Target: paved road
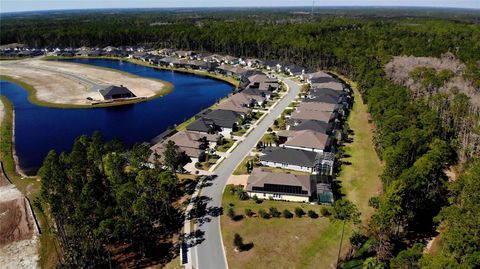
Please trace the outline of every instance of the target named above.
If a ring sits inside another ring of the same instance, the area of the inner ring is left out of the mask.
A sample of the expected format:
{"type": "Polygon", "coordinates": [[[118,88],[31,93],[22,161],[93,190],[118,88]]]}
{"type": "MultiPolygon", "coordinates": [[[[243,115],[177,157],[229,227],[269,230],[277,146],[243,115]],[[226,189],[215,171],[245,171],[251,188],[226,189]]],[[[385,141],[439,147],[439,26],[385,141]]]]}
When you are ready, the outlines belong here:
{"type": "MultiPolygon", "coordinates": [[[[201,196],[205,196],[211,199],[207,204],[207,208],[215,209],[221,207],[221,201],[223,192],[228,179],[236,167],[263,136],[266,131],[281,114],[288,105],[293,101],[300,91],[300,85],[289,79],[284,79],[284,82],[289,86],[290,90],[284,97],[245,139],[217,168],[215,172],[217,176],[212,182],[212,184],[203,188],[201,192],[201,196]]],[[[192,256],[192,261],[195,268],[202,269],[224,269],[228,268],[222,242],[219,217],[210,216],[208,221],[201,224],[195,224],[200,233],[204,232],[203,237],[205,240],[199,244],[191,248],[192,256]]]]}

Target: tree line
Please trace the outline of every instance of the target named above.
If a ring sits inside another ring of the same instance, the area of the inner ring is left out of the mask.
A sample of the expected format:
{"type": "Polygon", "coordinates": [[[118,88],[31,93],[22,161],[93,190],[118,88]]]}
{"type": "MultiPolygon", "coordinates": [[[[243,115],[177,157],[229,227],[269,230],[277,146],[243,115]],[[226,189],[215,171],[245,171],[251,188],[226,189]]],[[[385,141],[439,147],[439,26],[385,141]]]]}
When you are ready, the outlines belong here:
{"type": "MultiPolygon", "coordinates": [[[[121,264],[113,256],[120,253],[141,253],[139,260],[150,257],[158,257],[159,242],[178,230],[181,223],[181,214],[173,204],[182,194],[175,174],[169,169],[165,169],[158,163],[152,167],[147,165],[151,152],[148,147],[142,144],[135,145],[128,151],[121,142],[115,140],[104,143],[100,134],[96,132],[92,137],[82,136],[74,142],[71,152],[59,154],[53,151],[49,152],[39,172],[41,179],[40,202],[35,203],[40,209],[50,213],[54,222],[54,228],[61,246],[58,254],[60,259],[59,268],[108,268],[117,267],[121,264]]],[[[168,251],[161,254],[168,255],[168,251]]]]}
{"type": "MultiPolygon", "coordinates": [[[[169,19],[163,24],[151,24],[155,22],[131,17],[110,17],[92,20],[82,19],[56,21],[52,19],[31,20],[6,21],[0,35],[2,43],[18,42],[41,46],[65,46],[148,45],[229,54],[237,56],[281,60],[312,68],[319,68],[335,70],[357,81],[376,126],[374,141],[377,153],[386,165],[382,177],[384,193],[376,199],[376,212],[372,218],[368,234],[374,241],[375,255],[379,263],[392,266],[403,261],[401,257],[414,257],[412,268],[420,267],[441,268],[437,261],[444,261],[454,267],[479,267],[478,244],[463,251],[457,242],[448,243],[454,255],[443,253],[431,259],[425,258],[420,262],[417,243],[421,243],[435,234],[441,222],[447,227],[445,233],[464,234],[472,232],[478,235],[478,220],[474,218],[463,220],[455,219],[455,207],[463,206],[457,197],[468,197],[467,188],[456,187],[453,191],[444,172],[447,167],[457,162],[455,141],[457,133],[451,131],[455,124],[447,125],[444,117],[450,116],[438,113],[439,109],[424,100],[414,100],[410,90],[389,80],[383,70],[384,65],[395,55],[438,56],[449,51],[469,66],[467,75],[475,78],[479,71],[480,43],[471,41],[480,39],[480,24],[445,19],[409,18],[393,19],[371,18],[343,18],[339,17],[315,18],[311,21],[298,23],[288,21],[231,19],[223,17],[192,19],[181,18],[169,19]]],[[[66,175],[74,182],[69,188],[55,191],[44,199],[53,199],[55,194],[76,190],[73,201],[79,201],[79,195],[85,193],[82,199],[87,199],[87,191],[81,191],[91,175],[89,164],[98,165],[96,161],[90,163],[86,157],[77,163],[69,161],[80,153],[67,155],[48,155],[46,163],[55,163],[52,169],[42,169],[42,176],[56,178],[58,185],[66,175]],[[79,168],[77,172],[64,172],[59,177],[57,170],[68,171],[70,166],[79,168]]],[[[125,167],[115,172],[107,167],[121,168],[124,158],[105,150],[102,155],[110,156],[94,159],[104,165],[92,170],[122,185],[127,178],[156,176],[136,166],[133,171],[142,171],[133,174],[125,167]]],[[[136,216],[134,208],[129,208],[124,212],[129,212],[133,220],[123,219],[120,211],[115,218],[127,223],[112,228],[106,223],[100,226],[115,230],[115,235],[131,235],[143,214],[136,216]]],[[[103,238],[105,232],[92,233],[95,229],[90,230],[80,229],[82,238],[103,238]]],[[[122,196],[126,190],[113,188],[114,192],[107,200],[115,205],[122,196]]],[[[61,207],[58,214],[64,223],[76,222],[74,217],[68,217],[61,207]]],[[[143,193],[145,187],[135,180],[135,193],[143,193]]],[[[144,203],[156,205],[156,201],[133,201],[128,204],[144,203]]],[[[90,213],[93,224],[99,224],[97,215],[90,213]]],[[[77,142],[79,148],[85,148],[88,143],[77,142]]],[[[478,184],[478,180],[471,179],[468,184],[478,184]]],[[[140,235],[147,235],[149,231],[141,231],[140,235]]],[[[162,183],[161,193],[166,193],[162,183]]],[[[166,213],[169,207],[161,207],[166,213]]],[[[478,161],[471,165],[477,167],[478,161]]]]}

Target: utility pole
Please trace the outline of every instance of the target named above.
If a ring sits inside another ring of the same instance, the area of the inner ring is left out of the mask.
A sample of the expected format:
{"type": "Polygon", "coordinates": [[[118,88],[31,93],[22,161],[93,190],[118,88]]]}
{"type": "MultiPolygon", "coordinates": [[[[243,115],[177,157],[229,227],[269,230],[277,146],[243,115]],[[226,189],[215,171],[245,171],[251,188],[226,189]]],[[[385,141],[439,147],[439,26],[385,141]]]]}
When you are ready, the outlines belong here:
{"type": "Polygon", "coordinates": [[[311,15],[311,19],[313,22],[313,16],[314,8],[315,0],[312,0],[311,15]]]}

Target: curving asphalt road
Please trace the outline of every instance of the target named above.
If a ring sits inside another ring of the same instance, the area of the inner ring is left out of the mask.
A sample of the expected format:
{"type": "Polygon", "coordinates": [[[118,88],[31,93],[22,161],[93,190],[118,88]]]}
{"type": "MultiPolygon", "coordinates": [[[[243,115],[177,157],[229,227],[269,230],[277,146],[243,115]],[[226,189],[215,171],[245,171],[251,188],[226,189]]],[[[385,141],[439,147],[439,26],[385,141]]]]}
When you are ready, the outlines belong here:
{"type": "MultiPolygon", "coordinates": [[[[215,171],[216,177],[209,186],[205,186],[201,191],[201,196],[211,199],[207,203],[207,208],[214,212],[221,207],[221,201],[224,189],[229,178],[237,166],[264,135],[267,130],[273,123],[275,119],[279,117],[284,110],[297,96],[300,91],[300,85],[289,79],[282,79],[289,87],[289,91],[284,97],[251,132],[240,145],[232,151],[231,155],[220,164],[215,171]]],[[[210,216],[208,221],[196,224],[197,233],[203,235],[203,241],[196,245],[190,248],[193,267],[199,269],[224,269],[228,268],[221,233],[219,216],[210,216]]]]}

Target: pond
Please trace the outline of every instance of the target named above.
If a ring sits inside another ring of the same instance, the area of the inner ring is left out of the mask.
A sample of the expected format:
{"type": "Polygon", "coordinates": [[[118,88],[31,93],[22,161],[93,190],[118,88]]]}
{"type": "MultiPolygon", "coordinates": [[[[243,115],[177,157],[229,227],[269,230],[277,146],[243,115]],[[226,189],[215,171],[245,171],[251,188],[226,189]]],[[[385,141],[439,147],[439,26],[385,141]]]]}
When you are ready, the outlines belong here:
{"type": "Polygon", "coordinates": [[[28,102],[28,92],[18,85],[7,81],[0,81],[0,94],[5,96],[13,103],[15,111],[15,147],[20,166],[24,173],[31,175],[36,173],[47,153],[52,149],[58,152],[70,150],[74,139],[84,134],[90,135],[95,131],[100,131],[106,140],[119,137],[128,146],[141,142],[147,142],[164,131],[169,127],[182,122],[208,107],[231,92],[234,86],[218,80],[189,74],[170,71],[160,70],[123,61],[98,59],[74,59],[66,61],[111,68],[134,74],[139,76],[164,80],[174,84],[174,91],[164,96],[142,103],[106,108],[81,108],[67,109],[42,107],[28,102]]]}

